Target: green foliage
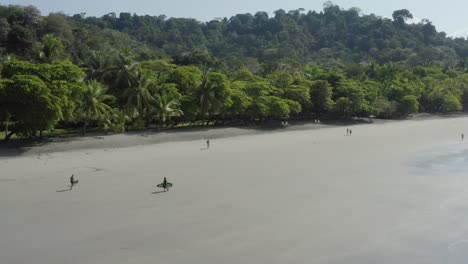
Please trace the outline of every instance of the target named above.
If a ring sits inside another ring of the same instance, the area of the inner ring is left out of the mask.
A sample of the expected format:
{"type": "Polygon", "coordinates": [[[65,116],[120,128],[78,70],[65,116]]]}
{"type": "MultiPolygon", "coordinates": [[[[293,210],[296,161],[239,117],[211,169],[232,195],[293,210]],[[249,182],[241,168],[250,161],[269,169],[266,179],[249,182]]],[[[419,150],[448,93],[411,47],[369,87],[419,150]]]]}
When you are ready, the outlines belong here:
{"type": "Polygon", "coordinates": [[[288,11],[278,9],[273,17],[264,12],[253,14],[238,14],[229,18],[209,21],[205,23],[193,19],[181,18],[167,18],[163,15],[157,16],[139,16],[135,14],[125,13],[118,14],[110,13],[101,17],[86,17],[81,14],[70,16],[62,14],[51,14],[42,18],[35,7],[0,6],[0,44],[6,51],[27,58],[49,33],[60,39],[66,52],[74,62],[82,62],[87,53],[102,47],[107,47],[107,52],[113,52],[127,47],[134,51],[135,59],[142,61],[171,56],[177,65],[193,65],[211,68],[221,68],[227,66],[235,68],[245,67],[255,72],[263,68],[267,74],[281,69],[284,63],[290,65],[312,63],[337,66],[344,63],[359,64],[370,60],[382,64],[390,62],[412,65],[429,65],[436,63],[452,68],[461,66],[468,54],[468,41],[460,38],[455,39],[447,38],[445,33],[437,31],[430,21],[425,20],[417,24],[407,24],[413,17],[410,11],[405,9],[397,10],[392,14],[393,20],[376,16],[363,14],[355,8],[345,9],[333,4],[324,5],[324,12],[294,10],[288,11]]]}
{"type": "Polygon", "coordinates": [[[405,95],[401,100],[399,106],[399,110],[402,115],[406,115],[411,113],[415,113],[418,111],[419,107],[419,103],[417,97],[413,95],[405,95]]]}
{"type": "Polygon", "coordinates": [[[323,80],[319,80],[312,83],[310,87],[310,94],[312,105],[313,106],[312,111],[316,113],[321,114],[325,113],[332,109],[334,105],[332,98],[333,94],[333,89],[331,85],[327,81],[323,80]]]}
{"type": "Polygon", "coordinates": [[[274,96],[268,96],[267,99],[268,113],[268,117],[279,119],[284,119],[289,118],[289,115],[291,111],[289,104],[284,100],[278,97],[274,96]]]}
{"type": "Polygon", "coordinates": [[[179,90],[185,93],[194,89],[200,86],[202,82],[202,71],[198,67],[194,66],[182,66],[176,68],[170,75],[169,82],[177,84],[179,90]]]}
{"type": "Polygon", "coordinates": [[[353,110],[353,103],[349,98],[345,97],[341,97],[337,99],[335,103],[334,109],[338,115],[345,117],[349,117],[353,110]]]}
{"type": "MultiPolygon", "coordinates": [[[[252,103],[252,98],[247,95],[243,89],[236,87],[232,87],[230,91],[231,98],[232,102],[231,106],[226,109],[227,112],[232,116],[239,116],[244,115],[247,110],[252,103]]],[[[235,84],[231,85],[235,86],[235,84]]]]}
{"type": "Polygon", "coordinates": [[[398,107],[398,103],[394,101],[390,101],[385,97],[378,97],[375,102],[374,114],[382,118],[389,118],[393,117],[397,115],[398,107]]]}
{"type": "Polygon", "coordinates": [[[7,111],[13,115],[17,122],[14,129],[17,134],[28,136],[35,136],[38,131],[50,129],[55,125],[59,118],[60,107],[55,103],[55,99],[47,85],[39,78],[33,75],[19,75],[19,74],[12,77],[6,84],[5,91],[5,95],[7,103],[7,111]]]}
{"type": "Polygon", "coordinates": [[[49,34],[45,35],[42,41],[42,49],[39,54],[39,59],[47,63],[53,63],[64,58],[65,56],[64,47],[60,40],[53,35],[52,34],[49,34]]]}
{"type": "Polygon", "coordinates": [[[366,91],[362,87],[359,82],[352,80],[346,80],[340,82],[335,90],[334,96],[337,98],[336,103],[339,110],[344,112],[346,117],[351,114],[356,115],[360,115],[369,113],[370,109],[370,104],[366,98],[366,91]],[[348,100],[341,100],[340,104],[339,106],[337,101],[344,98],[348,100]]]}
{"type": "Polygon", "coordinates": [[[440,109],[444,112],[457,111],[459,111],[463,109],[462,103],[461,105],[460,99],[456,96],[451,94],[446,94],[443,98],[442,105],[442,109],[440,109]]]}
{"type": "Polygon", "coordinates": [[[130,84],[123,92],[123,97],[126,101],[126,107],[129,113],[132,118],[145,117],[148,122],[150,117],[149,114],[151,112],[154,99],[150,91],[151,81],[142,74],[136,73],[135,79],[130,84]]]}
{"type": "Polygon", "coordinates": [[[61,126],[83,125],[83,133],[87,126],[97,126],[104,130],[123,131],[127,125],[143,124],[147,127],[156,123],[162,127],[184,122],[220,123],[232,121],[259,122],[271,119],[306,119],[318,116],[334,118],[374,115],[384,118],[399,117],[418,112],[444,112],[459,111],[468,105],[468,39],[448,38],[427,20],[411,25],[412,14],[406,9],[393,12],[393,20],[365,14],[354,8],[345,10],[327,1],[322,12],[304,12],[300,9],[288,11],[278,9],[271,18],[267,13],[239,14],[232,17],[203,23],[192,19],[133,15],[129,13],[114,14],[110,13],[99,18],[80,15],[51,14],[43,18],[35,7],[0,6],[0,124],[21,136],[35,136],[38,131],[53,128],[59,121],[61,126]]]}
{"type": "Polygon", "coordinates": [[[198,87],[193,90],[192,96],[195,101],[203,122],[206,116],[210,117],[210,116],[214,114],[218,114],[225,108],[230,106],[231,102],[229,98],[229,84],[227,78],[224,74],[215,72],[211,72],[204,76],[201,83],[198,87]]]}
{"type": "Polygon", "coordinates": [[[177,92],[170,88],[175,88],[175,84],[174,86],[166,87],[161,88],[154,96],[155,102],[153,110],[153,114],[159,119],[160,127],[168,123],[172,117],[177,117],[182,116],[183,112],[180,108],[180,103],[179,98],[182,96],[177,92]]]}
{"type": "Polygon", "coordinates": [[[403,10],[398,10],[393,12],[392,16],[394,20],[395,23],[399,26],[403,26],[408,19],[413,19],[413,15],[406,9],[401,9],[403,10]]]}
{"type": "Polygon", "coordinates": [[[86,132],[86,128],[90,122],[97,122],[101,126],[105,128],[109,128],[110,124],[117,123],[112,121],[113,119],[121,120],[125,118],[119,113],[116,113],[114,109],[110,106],[105,103],[106,100],[111,100],[114,98],[106,93],[107,89],[105,88],[99,83],[95,81],[92,81],[88,83],[82,99],[76,113],[79,120],[83,122],[83,134],[87,133],[86,132]]]}
{"type": "Polygon", "coordinates": [[[284,92],[283,97],[299,103],[299,107],[300,106],[305,108],[310,106],[311,102],[311,98],[310,91],[309,87],[301,85],[292,85],[283,89],[284,92]]]}

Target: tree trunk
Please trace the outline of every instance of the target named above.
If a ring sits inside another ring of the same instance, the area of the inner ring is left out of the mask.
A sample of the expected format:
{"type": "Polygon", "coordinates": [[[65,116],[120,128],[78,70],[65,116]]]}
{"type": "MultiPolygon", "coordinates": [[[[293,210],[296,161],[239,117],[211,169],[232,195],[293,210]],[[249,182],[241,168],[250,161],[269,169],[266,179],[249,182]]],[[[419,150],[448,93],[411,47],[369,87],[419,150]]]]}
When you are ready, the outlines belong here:
{"type": "Polygon", "coordinates": [[[148,129],[150,124],[150,117],[149,112],[147,109],[145,112],[146,121],[145,119],[145,128],[148,129]]]}
{"type": "Polygon", "coordinates": [[[15,133],[14,131],[11,131],[9,134],[5,135],[5,141],[9,140],[15,133]]]}
{"type": "Polygon", "coordinates": [[[9,132],[8,130],[9,128],[9,118],[8,116],[5,122],[5,140],[7,140],[7,136],[9,132]]]}
{"type": "Polygon", "coordinates": [[[85,121],[83,126],[82,135],[85,136],[86,132],[87,121],[85,121]]]}
{"type": "Polygon", "coordinates": [[[39,132],[39,136],[42,140],[43,133],[43,130],[41,129],[39,132]]]}

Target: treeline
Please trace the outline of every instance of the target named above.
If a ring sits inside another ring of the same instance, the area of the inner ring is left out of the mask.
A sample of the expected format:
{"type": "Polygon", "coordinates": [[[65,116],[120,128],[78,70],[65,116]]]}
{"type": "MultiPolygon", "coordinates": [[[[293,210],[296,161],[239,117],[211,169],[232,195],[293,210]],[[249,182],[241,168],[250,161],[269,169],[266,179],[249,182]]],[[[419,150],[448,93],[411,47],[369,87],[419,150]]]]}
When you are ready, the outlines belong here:
{"type": "Polygon", "coordinates": [[[151,59],[164,57],[173,59],[178,64],[186,63],[194,60],[203,61],[208,57],[217,58],[219,65],[231,68],[247,67],[254,71],[258,70],[262,63],[280,61],[294,66],[311,63],[329,66],[350,63],[359,63],[373,61],[379,64],[391,62],[400,64],[410,67],[420,65],[426,66],[435,64],[449,68],[465,69],[468,52],[468,41],[463,38],[448,38],[444,32],[438,32],[433,24],[427,19],[412,25],[406,22],[414,17],[408,10],[398,10],[393,13],[393,20],[373,15],[364,15],[356,8],[345,10],[328,1],[321,12],[300,9],[288,11],[277,10],[272,17],[267,12],[247,13],[205,22],[184,18],[167,18],[163,15],[157,16],[140,16],[128,13],[110,13],[101,17],[88,17],[83,14],[77,14],[72,16],[56,13],[43,17],[35,7],[0,6],[0,45],[4,53],[13,53],[27,59],[37,58],[44,36],[50,33],[60,38],[69,57],[74,63],[80,65],[90,51],[98,49],[104,45],[108,48],[119,50],[126,47],[134,51],[139,60],[151,59]]]}
{"type": "MultiPolygon", "coordinates": [[[[213,51],[199,51],[195,42],[185,39],[197,36],[196,28],[187,27],[179,44],[195,46],[175,50],[172,57],[166,48],[167,42],[159,48],[146,39],[147,46],[141,44],[130,29],[116,28],[128,34],[117,31],[112,23],[101,25],[100,21],[114,21],[118,18],[88,18],[78,15],[70,17],[58,14],[42,17],[34,7],[0,6],[0,37],[2,53],[0,64],[0,122],[5,131],[5,137],[17,136],[34,137],[58,127],[80,127],[84,134],[89,127],[119,132],[129,128],[170,127],[185,124],[222,124],[259,123],[269,120],[362,117],[373,115],[384,118],[400,117],[417,112],[442,112],[459,111],[468,105],[468,76],[462,63],[462,50],[453,52],[452,61],[443,56],[431,60],[425,55],[411,64],[409,58],[401,61],[377,59],[361,60],[359,50],[351,52],[356,59],[349,60],[342,56],[321,57],[324,61],[297,57],[267,59],[246,56],[247,49],[237,45],[235,40],[226,41],[236,48],[222,48],[218,52],[237,51],[237,55],[219,56],[213,51]],[[183,53],[186,48],[191,53],[183,53]]],[[[429,24],[407,25],[404,21],[412,16],[408,11],[402,10],[394,13],[394,21],[374,17],[370,26],[376,29],[386,25],[399,29],[398,37],[418,39],[422,36],[411,31],[429,24]]],[[[311,16],[328,17],[331,10],[340,16],[350,13],[330,4],[322,13],[298,13],[299,20],[311,16]]],[[[450,40],[438,32],[431,41],[435,44],[458,43],[462,46],[467,42],[463,39],[450,40]]],[[[317,50],[314,45],[303,49],[314,56],[322,56],[321,49],[317,50]]],[[[260,51],[263,47],[251,39],[250,48],[260,51]]],[[[287,36],[284,41],[302,41],[301,36],[287,36]]],[[[329,38],[327,44],[331,48],[340,43],[329,38]]],[[[357,15],[356,22],[373,17],[357,15]]],[[[268,24],[278,20],[274,18],[267,18],[268,24]]],[[[282,15],[289,17],[297,13],[290,12],[282,15]]],[[[196,23],[203,28],[211,24],[196,23]]],[[[161,18],[162,24],[173,23],[161,18]]],[[[323,42],[326,38],[322,36],[316,42],[323,42]]],[[[421,40],[414,45],[422,48],[421,40]]],[[[219,23],[233,23],[233,19],[219,23]]],[[[418,58],[423,55],[411,51],[418,58]]],[[[139,16],[127,16],[129,20],[139,16]]],[[[151,21],[155,17],[143,17],[151,21]]],[[[354,28],[349,22],[347,29],[354,28]]],[[[280,48],[285,42],[278,42],[280,48]]],[[[140,28],[135,24],[130,28],[140,28]]],[[[444,49],[452,49],[448,44],[444,49]]],[[[389,48],[391,52],[399,49],[389,48]]],[[[220,34],[219,40],[224,41],[220,34]]]]}
{"type": "Polygon", "coordinates": [[[6,135],[35,136],[56,126],[82,126],[84,134],[88,125],[99,126],[104,130],[123,131],[127,127],[174,126],[178,124],[198,121],[205,125],[228,123],[258,123],[266,120],[307,119],[326,116],[333,118],[374,115],[385,118],[402,116],[420,111],[431,112],[461,111],[464,104],[468,105],[468,74],[439,67],[423,67],[403,68],[393,64],[378,65],[374,64],[362,65],[357,64],[342,68],[327,68],[316,65],[307,65],[296,69],[285,65],[265,65],[262,71],[256,74],[245,68],[236,71],[224,72],[192,65],[178,66],[165,59],[148,60],[136,62],[127,50],[117,54],[96,51],[88,58],[86,67],[81,68],[66,60],[57,60],[53,58],[61,55],[52,49],[59,46],[59,39],[49,35],[48,41],[58,43],[48,46],[50,63],[34,63],[15,59],[7,60],[2,64],[0,92],[0,118],[6,130],[6,135]]]}

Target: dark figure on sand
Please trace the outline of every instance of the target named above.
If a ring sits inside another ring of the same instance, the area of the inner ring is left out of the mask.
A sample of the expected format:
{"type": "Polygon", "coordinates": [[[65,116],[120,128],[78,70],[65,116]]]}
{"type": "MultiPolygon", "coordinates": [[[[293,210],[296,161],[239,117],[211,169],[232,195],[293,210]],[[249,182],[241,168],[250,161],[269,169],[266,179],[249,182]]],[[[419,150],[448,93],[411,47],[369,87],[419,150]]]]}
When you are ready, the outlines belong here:
{"type": "Polygon", "coordinates": [[[464,134],[462,132],[461,137],[463,143],[464,140],[464,134]]]}
{"type": "Polygon", "coordinates": [[[78,183],[78,182],[79,181],[74,179],[74,175],[72,173],[72,177],[71,175],[70,180],[71,187],[70,185],[70,190],[72,190],[73,186],[78,183]]]}
{"type": "Polygon", "coordinates": [[[163,182],[162,186],[164,190],[164,191],[168,191],[167,180],[165,176],[163,182]]]}
{"type": "Polygon", "coordinates": [[[346,135],[349,135],[349,128],[347,128],[346,133],[346,135]]]}
{"type": "Polygon", "coordinates": [[[352,135],[352,131],[353,130],[349,129],[349,135],[352,135]]]}
{"type": "Polygon", "coordinates": [[[208,138],[206,142],[207,146],[207,149],[209,149],[210,145],[210,141],[208,138]]]}

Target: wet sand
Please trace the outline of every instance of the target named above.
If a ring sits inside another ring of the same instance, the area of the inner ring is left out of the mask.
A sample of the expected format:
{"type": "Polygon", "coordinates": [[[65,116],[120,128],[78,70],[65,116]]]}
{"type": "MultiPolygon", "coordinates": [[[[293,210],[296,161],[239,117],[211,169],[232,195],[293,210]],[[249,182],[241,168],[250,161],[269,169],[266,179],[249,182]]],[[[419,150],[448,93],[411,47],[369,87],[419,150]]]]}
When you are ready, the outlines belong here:
{"type": "Polygon", "coordinates": [[[468,117],[352,126],[353,136],[346,136],[346,127],[339,127],[212,139],[208,151],[203,140],[148,144],[131,147],[87,149],[83,148],[61,152],[51,151],[43,154],[0,159],[0,262],[9,264],[42,263],[46,264],[81,263],[117,264],[124,263],[313,263],[341,264],[462,263],[468,262],[468,178],[466,170],[468,143],[461,143],[460,133],[468,134],[468,117]],[[165,177],[175,186],[166,193],[155,187],[165,177]],[[69,192],[69,177],[73,172],[80,183],[69,192]]]}

